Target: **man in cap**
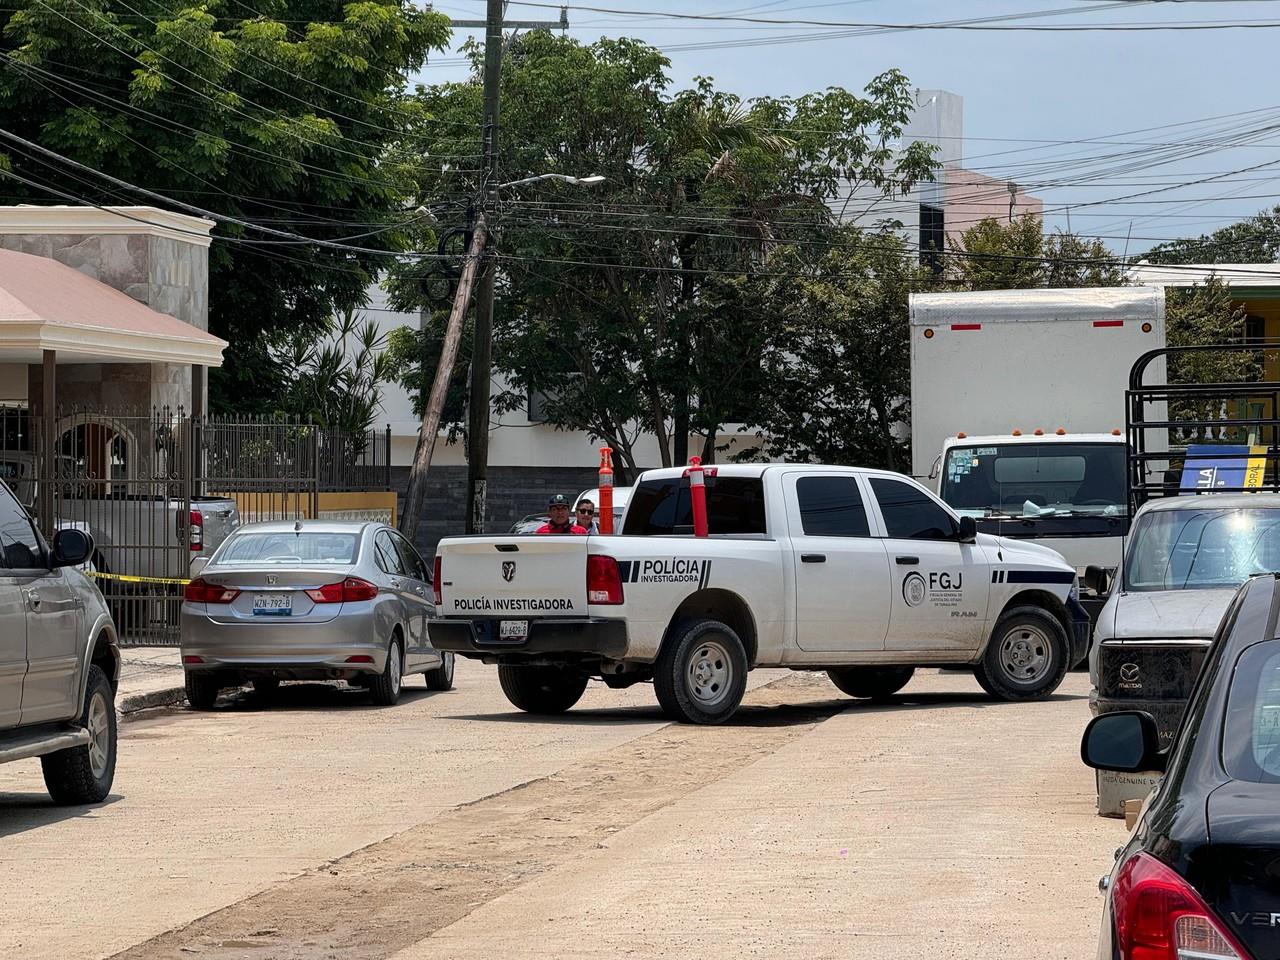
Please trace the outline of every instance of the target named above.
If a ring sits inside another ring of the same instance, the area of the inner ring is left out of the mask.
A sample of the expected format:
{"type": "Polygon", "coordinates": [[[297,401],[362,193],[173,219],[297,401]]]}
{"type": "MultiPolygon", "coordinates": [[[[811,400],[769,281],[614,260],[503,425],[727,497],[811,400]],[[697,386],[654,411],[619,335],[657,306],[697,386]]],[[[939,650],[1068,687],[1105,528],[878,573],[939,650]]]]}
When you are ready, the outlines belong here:
{"type": "Polygon", "coordinates": [[[562,494],[555,494],[548,502],[549,522],[536,530],[536,534],[554,534],[587,535],[587,529],[573,522],[570,516],[570,500],[562,494]]]}

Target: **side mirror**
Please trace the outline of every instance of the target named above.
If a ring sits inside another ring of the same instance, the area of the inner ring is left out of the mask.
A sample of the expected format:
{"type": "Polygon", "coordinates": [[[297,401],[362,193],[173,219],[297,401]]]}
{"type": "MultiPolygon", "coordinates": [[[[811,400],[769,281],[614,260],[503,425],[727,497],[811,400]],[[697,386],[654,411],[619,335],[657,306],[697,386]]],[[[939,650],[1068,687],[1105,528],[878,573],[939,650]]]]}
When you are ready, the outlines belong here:
{"type": "Polygon", "coordinates": [[[1161,751],[1156,722],[1150,714],[1140,711],[1124,711],[1100,715],[1090,722],[1082,738],[1081,751],[1082,761],[1091,768],[1116,772],[1163,771],[1167,761],[1167,754],[1161,751]]]}
{"type": "Polygon", "coordinates": [[[930,471],[928,475],[928,479],[932,480],[937,478],[940,473],[940,468],[942,456],[939,454],[932,463],[930,471]]]}
{"type": "Polygon", "coordinates": [[[1108,593],[1110,576],[1107,568],[1090,564],[1085,570],[1083,581],[1084,586],[1097,596],[1104,596],[1108,593]]]}
{"type": "Polygon", "coordinates": [[[191,580],[197,578],[209,564],[210,558],[206,556],[202,556],[192,559],[189,566],[190,576],[191,580]]]}
{"type": "Polygon", "coordinates": [[[76,528],[67,528],[56,531],[53,537],[51,555],[53,567],[79,566],[87,561],[93,552],[93,539],[86,533],[76,528]]]}
{"type": "Polygon", "coordinates": [[[971,516],[966,515],[959,518],[959,523],[958,540],[963,543],[971,543],[975,542],[977,534],[976,520],[971,516]]]}

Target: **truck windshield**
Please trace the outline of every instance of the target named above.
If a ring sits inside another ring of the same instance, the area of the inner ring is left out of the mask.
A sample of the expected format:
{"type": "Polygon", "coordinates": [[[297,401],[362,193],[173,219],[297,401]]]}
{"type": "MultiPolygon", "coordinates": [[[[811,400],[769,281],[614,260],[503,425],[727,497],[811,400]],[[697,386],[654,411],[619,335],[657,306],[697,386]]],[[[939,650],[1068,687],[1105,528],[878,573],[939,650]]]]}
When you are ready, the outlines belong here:
{"type": "Polygon", "coordinates": [[[1125,562],[1125,589],[1136,592],[1236,587],[1251,575],[1280,570],[1280,509],[1230,509],[1189,506],[1184,509],[1160,510],[1147,513],[1138,521],[1125,562]]]}
{"type": "Polygon", "coordinates": [[[231,538],[220,552],[215,562],[222,565],[279,563],[332,564],[349,565],[355,562],[357,539],[356,534],[340,533],[308,532],[266,532],[242,533],[231,538]]]}
{"type": "MultiPolygon", "coordinates": [[[[645,481],[634,487],[625,517],[624,534],[652,536],[690,534],[694,531],[688,478],[670,477],[645,481]]],[[[708,476],[705,480],[709,533],[714,534],[764,534],[766,530],[763,484],[759,477],[708,476]]]]}
{"type": "Polygon", "coordinates": [[[1125,471],[1125,445],[1118,443],[1073,443],[1056,442],[952,447],[948,451],[940,488],[941,498],[956,511],[969,514],[1022,516],[1071,515],[1123,516],[1126,512],[1125,471]]]}

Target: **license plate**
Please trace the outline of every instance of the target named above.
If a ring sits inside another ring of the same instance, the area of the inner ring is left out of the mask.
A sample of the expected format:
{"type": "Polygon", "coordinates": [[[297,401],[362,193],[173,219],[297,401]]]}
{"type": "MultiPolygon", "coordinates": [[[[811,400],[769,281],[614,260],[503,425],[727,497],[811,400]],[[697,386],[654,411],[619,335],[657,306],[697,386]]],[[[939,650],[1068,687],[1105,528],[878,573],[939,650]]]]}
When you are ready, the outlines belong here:
{"type": "Polygon", "coordinates": [[[288,594],[259,594],[254,597],[253,612],[254,616],[291,616],[292,610],[292,596],[288,594]]]}
{"type": "Polygon", "coordinates": [[[505,640],[524,640],[528,634],[528,620],[504,620],[500,622],[499,635],[500,639],[505,640]]]}

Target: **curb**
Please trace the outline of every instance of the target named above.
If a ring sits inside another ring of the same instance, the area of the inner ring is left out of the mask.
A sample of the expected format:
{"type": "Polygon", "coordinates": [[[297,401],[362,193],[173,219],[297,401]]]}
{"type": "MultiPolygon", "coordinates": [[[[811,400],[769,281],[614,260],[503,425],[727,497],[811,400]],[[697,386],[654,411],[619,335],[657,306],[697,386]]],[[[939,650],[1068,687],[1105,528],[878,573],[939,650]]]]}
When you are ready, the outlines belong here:
{"type": "Polygon", "coordinates": [[[151,691],[144,693],[125,696],[120,699],[117,708],[119,716],[123,719],[127,719],[133,714],[149,709],[180,704],[185,700],[185,686],[174,686],[151,691]]]}

